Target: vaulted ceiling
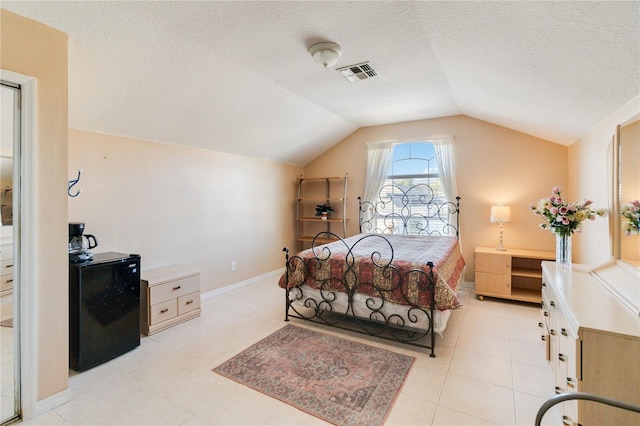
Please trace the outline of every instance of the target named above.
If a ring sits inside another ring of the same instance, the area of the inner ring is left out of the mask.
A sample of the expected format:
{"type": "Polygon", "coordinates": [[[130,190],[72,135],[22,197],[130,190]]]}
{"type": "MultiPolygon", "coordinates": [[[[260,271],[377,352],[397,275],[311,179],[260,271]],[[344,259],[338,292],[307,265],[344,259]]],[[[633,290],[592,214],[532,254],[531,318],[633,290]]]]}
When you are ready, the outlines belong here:
{"type": "Polygon", "coordinates": [[[69,127],[258,157],[304,165],[360,127],[461,114],[481,119],[562,144],[570,144],[640,93],[640,1],[487,2],[381,1],[179,1],[36,2],[3,0],[0,6],[69,34],[69,127]],[[331,41],[342,45],[343,53],[335,67],[324,68],[315,63],[306,49],[318,41],[331,41]],[[369,61],[381,75],[352,83],[345,78],[335,68],[369,61]]]}

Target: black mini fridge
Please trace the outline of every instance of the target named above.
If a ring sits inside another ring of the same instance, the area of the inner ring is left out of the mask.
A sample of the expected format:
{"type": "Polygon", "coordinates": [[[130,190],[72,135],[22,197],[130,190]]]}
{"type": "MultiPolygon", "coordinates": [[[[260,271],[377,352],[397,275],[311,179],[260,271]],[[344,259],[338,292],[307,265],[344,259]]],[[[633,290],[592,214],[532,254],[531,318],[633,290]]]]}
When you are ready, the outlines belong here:
{"type": "Polygon", "coordinates": [[[69,270],[69,365],[72,370],[83,371],[94,367],[117,357],[139,346],[140,342],[140,256],[113,252],[95,254],[92,260],[79,263],[70,263],[69,270]]]}

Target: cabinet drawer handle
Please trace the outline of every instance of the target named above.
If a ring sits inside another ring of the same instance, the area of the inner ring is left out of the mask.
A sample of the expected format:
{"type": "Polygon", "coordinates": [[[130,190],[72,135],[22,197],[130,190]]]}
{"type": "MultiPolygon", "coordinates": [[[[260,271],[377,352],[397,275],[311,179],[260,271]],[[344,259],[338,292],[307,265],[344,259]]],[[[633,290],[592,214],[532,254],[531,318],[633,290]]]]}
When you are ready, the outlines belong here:
{"type": "Polygon", "coordinates": [[[543,323],[541,322],[539,322],[538,325],[541,329],[543,327],[543,323]]]}
{"type": "Polygon", "coordinates": [[[10,283],[14,281],[13,279],[9,279],[5,282],[8,283],[10,283]]]}
{"type": "Polygon", "coordinates": [[[542,341],[546,341],[546,336],[544,335],[542,335],[541,338],[542,341]]]}
{"type": "Polygon", "coordinates": [[[560,387],[558,386],[556,386],[555,389],[555,393],[558,394],[562,393],[562,391],[560,387]]]}
{"type": "Polygon", "coordinates": [[[541,287],[546,287],[546,283],[544,282],[543,281],[541,285],[543,286],[541,287]]]}
{"type": "Polygon", "coordinates": [[[175,286],[177,287],[173,287],[173,290],[178,290],[182,287],[180,286],[175,286]]]}
{"type": "Polygon", "coordinates": [[[565,355],[560,353],[559,355],[558,353],[558,359],[563,362],[567,361],[566,360],[566,356],[565,355]]]}
{"type": "Polygon", "coordinates": [[[561,329],[561,334],[564,336],[568,336],[567,330],[564,328],[561,329]]]}
{"type": "Polygon", "coordinates": [[[549,333],[554,336],[556,335],[556,333],[554,329],[551,329],[549,333]]]}
{"type": "Polygon", "coordinates": [[[160,315],[161,314],[168,312],[169,309],[167,308],[163,309],[160,311],[160,315]]]}
{"type": "Polygon", "coordinates": [[[555,303],[556,302],[552,301],[550,302],[550,306],[555,307],[555,303]]]}
{"type": "Polygon", "coordinates": [[[547,317],[549,316],[548,311],[544,311],[543,314],[546,318],[547,317]]]}
{"type": "Polygon", "coordinates": [[[6,265],[5,268],[11,268],[15,265],[12,264],[8,264],[10,265],[6,265]]]}
{"type": "Polygon", "coordinates": [[[571,422],[568,416],[564,415],[566,416],[563,416],[563,421],[562,419],[563,425],[570,426],[571,424],[571,422]]]}
{"type": "Polygon", "coordinates": [[[193,303],[195,301],[191,300],[189,300],[184,304],[188,305],[193,303]]]}
{"type": "Polygon", "coordinates": [[[567,377],[567,385],[572,388],[575,388],[575,385],[570,377],[567,377]]]}

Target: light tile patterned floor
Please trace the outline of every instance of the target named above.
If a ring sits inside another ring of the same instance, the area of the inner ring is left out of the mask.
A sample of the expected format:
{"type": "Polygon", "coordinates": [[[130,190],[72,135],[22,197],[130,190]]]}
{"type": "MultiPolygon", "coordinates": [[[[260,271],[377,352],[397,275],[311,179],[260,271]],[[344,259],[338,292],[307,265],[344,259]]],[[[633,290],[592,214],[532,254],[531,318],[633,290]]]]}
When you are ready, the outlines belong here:
{"type": "MultiPolygon", "coordinates": [[[[240,351],[283,326],[284,296],[274,277],[202,301],[202,316],[143,339],[139,348],[92,370],[70,376],[70,388],[74,398],[70,402],[25,423],[55,425],[312,425],[324,422],[276,400],[213,373],[211,369],[240,351]]],[[[466,307],[453,313],[443,337],[438,337],[437,356],[434,360],[423,350],[335,330],[327,332],[414,356],[418,358],[386,422],[390,425],[532,425],[538,408],[553,392],[550,370],[544,359],[544,344],[540,339],[538,306],[487,299],[480,301],[473,296],[472,285],[466,282],[459,293],[466,307]]],[[[546,415],[543,424],[560,424],[555,408],[546,415]]],[[[294,320],[297,325],[315,327],[294,320]]]]}

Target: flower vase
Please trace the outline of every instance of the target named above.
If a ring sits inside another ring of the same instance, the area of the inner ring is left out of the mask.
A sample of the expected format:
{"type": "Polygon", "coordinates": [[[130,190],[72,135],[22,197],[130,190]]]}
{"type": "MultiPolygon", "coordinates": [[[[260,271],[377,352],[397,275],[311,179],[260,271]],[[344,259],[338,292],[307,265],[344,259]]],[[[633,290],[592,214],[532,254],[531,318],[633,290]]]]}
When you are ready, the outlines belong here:
{"type": "Polygon", "coordinates": [[[572,239],[571,235],[560,235],[556,234],[556,261],[557,265],[562,266],[566,268],[570,268],[572,259],[572,239]]]}
{"type": "Polygon", "coordinates": [[[328,218],[328,213],[326,212],[322,212],[321,216],[321,220],[325,220],[325,222],[328,218]]]}

